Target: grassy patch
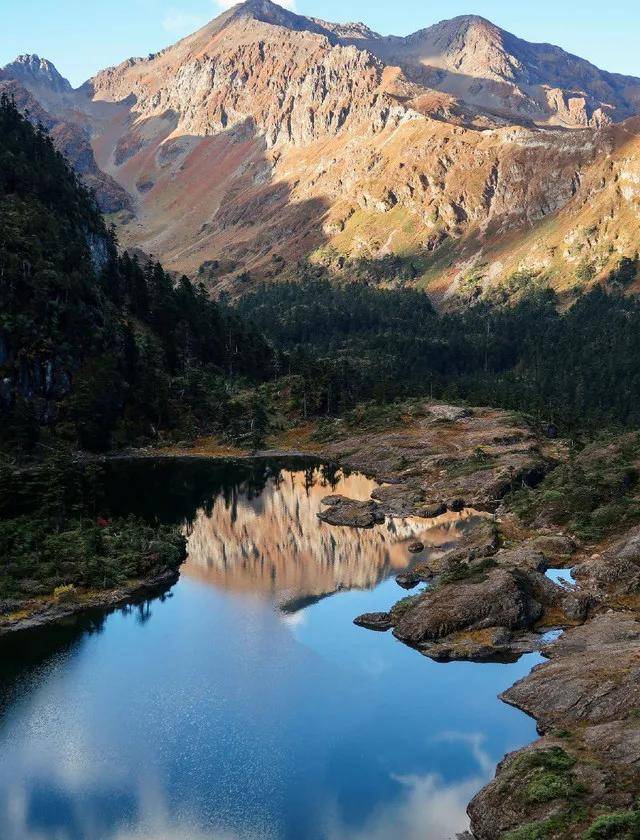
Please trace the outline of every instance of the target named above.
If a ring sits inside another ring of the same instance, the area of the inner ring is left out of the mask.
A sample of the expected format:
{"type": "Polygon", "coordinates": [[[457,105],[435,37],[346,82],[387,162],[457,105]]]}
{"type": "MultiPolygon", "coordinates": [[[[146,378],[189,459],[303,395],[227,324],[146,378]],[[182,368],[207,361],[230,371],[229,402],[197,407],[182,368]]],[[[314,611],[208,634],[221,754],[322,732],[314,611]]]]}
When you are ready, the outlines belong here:
{"type": "Polygon", "coordinates": [[[504,835],[504,840],[544,840],[549,837],[560,827],[558,819],[551,818],[547,820],[528,823],[504,835]]]}
{"type": "Polygon", "coordinates": [[[512,494],[507,501],[510,506],[525,522],[533,522],[540,517],[568,529],[584,540],[597,540],[615,531],[640,523],[640,437],[636,432],[618,437],[601,437],[578,452],[573,451],[568,462],[560,465],[546,477],[535,490],[522,490],[512,494]]]}
{"type": "Polygon", "coordinates": [[[452,478],[468,476],[480,471],[491,469],[494,465],[496,460],[495,457],[478,447],[472,455],[455,463],[447,471],[448,477],[452,478]]]}
{"type": "Polygon", "coordinates": [[[439,576],[438,581],[438,585],[445,585],[459,582],[480,583],[487,579],[487,572],[496,567],[496,562],[491,558],[486,558],[477,563],[469,564],[463,561],[457,561],[450,569],[439,576]]]}
{"type": "Polygon", "coordinates": [[[585,840],[628,840],[638,840],[640,836],[640,810],[617,812],[602,815],[595,820],[584,835],[585,840]]]}

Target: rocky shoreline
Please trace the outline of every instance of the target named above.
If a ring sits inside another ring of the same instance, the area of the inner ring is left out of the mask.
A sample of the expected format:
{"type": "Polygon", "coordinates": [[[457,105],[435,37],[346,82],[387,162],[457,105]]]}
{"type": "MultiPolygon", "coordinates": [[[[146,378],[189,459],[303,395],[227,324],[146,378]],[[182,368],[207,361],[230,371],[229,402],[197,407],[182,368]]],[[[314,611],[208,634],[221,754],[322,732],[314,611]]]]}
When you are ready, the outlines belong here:
{"type": "Polygon", "coordinates": [[[19,612],[0,616],[0,642],[6,638],[43,629],[48,626],[70,622],[86,613],[97,611],[109,612],[141,599],[155,597],[167,591],[178,581],[180,574],[179,569],[170,569],[165,572],[140,581],[132,581],[127,585],[113,589],[78,594],[72,601],[59,601],[54,597],[34,599],[23,603],[19,612]]]}
{"type": "Polygon", "coordinates": [[[493,513],[495,518],[480,522],[464,541],[438,559],[419,562],[398,583],[409,590],[423,581],[427,588],[398,602],[390,611],[356,617],[355,623],[370,630],[391,631],[399,640],[434,660],[514,661],[525,653],[538,650],[547,659],[500,698],[536,719],[540,740],[503,759],[493,780],[469,804],[471,835],[475,840],[536,840],[540,838],[640,837],[640,526],[631,527],[616,540],[594,547],[555,527],[526,527],[503,500],[512,489],[533,487],[566,456],[560,444],[539,436],[513,416],[487,409],[470,411],[451,406],[427,405],[423,417],[409,419],[404,428],[372,435],[349,435],[326,448],[325,455],[385,483],[368,503],[332,498],[321,518],[336,525],[368,527],[382,516],[428,516],[432,511],[466,506],[493,513]],[[577,585],[554,583],[545,573],[558,567],[572,569],[577,585]],[[564,631],[555,641],[545,644],[543,635],[550,630],[564,631]]]}

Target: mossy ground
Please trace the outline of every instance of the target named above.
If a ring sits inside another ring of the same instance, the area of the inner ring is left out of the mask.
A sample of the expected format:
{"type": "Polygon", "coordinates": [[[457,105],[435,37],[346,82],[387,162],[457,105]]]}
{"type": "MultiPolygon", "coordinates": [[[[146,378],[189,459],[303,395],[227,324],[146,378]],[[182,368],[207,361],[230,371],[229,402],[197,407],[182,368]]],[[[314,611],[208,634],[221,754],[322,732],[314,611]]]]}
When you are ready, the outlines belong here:
{"type": "Polygon", "coordinates": [[[610,434],[601,436],[583,448],[572,450],[569,458],[549,474],[535,490],[523,490],[511,495],[507,503],[527,524],[543,520],[548,523],[561,526],[584,541],[596,541],[613,532],[640,522],[640,436],[635,432],[617,436],[610,434]]]}

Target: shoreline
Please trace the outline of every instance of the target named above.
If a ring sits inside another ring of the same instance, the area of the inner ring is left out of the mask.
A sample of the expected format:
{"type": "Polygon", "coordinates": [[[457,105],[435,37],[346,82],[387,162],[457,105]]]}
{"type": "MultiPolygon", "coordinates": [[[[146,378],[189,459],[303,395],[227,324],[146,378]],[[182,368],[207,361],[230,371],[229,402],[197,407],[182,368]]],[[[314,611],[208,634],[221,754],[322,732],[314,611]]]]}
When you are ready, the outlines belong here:
{"type": "MultiPolygon", "coordinates": [[[[541,738],[501,760],[494,778],[470,802],[471,836],[477,840],[525,840],[611,836],[586,833],[602,819],[635,820],[635,796],[640,787],[640,612],[640,596],[611,591],[600,568],[602,554],[613,567],[622,556],[640,555],[640,529],[635,528],[617,543],[610,540],[592,557],[572,535],[557,528],[526,528],[502,501],[514,487],[535,486],[562,458],[559,442],[543,440],[515,415],[492,409],[467,409],[426,403],[424,411],[397,428],[344,435],[308,451],[278,447],[253,453],[161,451],[128,451],[100,457],[99,461],[220,461],[241,463],[263,459],[305,463],[323,461],[361,472],[380,483],[369,502],[353,502],[353,510],[341,510],[339,524],[357,528],[364,508],[389,517],[426,516],[436,508],[454,509],[463,505],[495,514],[474,528],[468,538],[436,561],[431,559],[412,567],[413,584],[430,583],[428,591],[401,600],[390,612],[366,616],[362,626],[393,631],[394,637],[435,661],[512,661],[529,652],[541,652],[546,660],[499,697],[535,720],[541,738]],[[550,581],[545,572],[558,567],[575,569],[579,586],[570,589],[550,581]],[[558,639],[542,645],[541,632],[563,629],[558,639]]],[[[53,604],[0,629],[0,639],[68,620],[94,609],[108,610],[169,588],[180,578],[180,568],[160,577],[90,596],[80,603],[53,604]]]]}
{"type": "Polygon", "coordinates": [[[128,585],[99,592],[81,593],[76,601],[59,602],[52,598],[47,598],[33,603],[33,609],[29,612],[29,602],[25,603],[25,609],[16,614],[0,617],[0,644],[10,638],[15,638],[28,633],[40,631],[54,625],[58,625],[80,617],[84,614],[96,611],[109,612],[142,599],[156,597],[171,589],[180,579],[180,568],[166,573],[137,581],[133,581],[128,585]]]}

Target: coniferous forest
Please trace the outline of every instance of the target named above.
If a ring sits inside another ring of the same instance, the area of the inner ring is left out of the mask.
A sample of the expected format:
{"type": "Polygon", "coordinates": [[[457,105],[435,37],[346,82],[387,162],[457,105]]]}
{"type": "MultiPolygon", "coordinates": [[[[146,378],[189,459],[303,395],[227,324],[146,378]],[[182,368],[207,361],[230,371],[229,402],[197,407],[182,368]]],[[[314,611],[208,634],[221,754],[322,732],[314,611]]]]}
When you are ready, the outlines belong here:
{"type": "Polygon", "coordinates": [[[0,402],[2,443],[15,451],[32,452],[47,432],[82,448],[98,451],[155,438],[162,429],[185,435],[220,429],[241,411],[233,406],[228,382],[259,381],[274,375],[273,356],[268,341],[230,312],[211,302],[205,291],[185,277],[174,279],[153,259],[142,264],[125,253],[120,256],[113,231],[108,231],[94,202],[42,129],[34,129],[5,96],[0,104],[0,402]]]}
{"type": "Polygon", "coordinates": [[[383,290],[362,285],[335,286],[323,279],[298,282],[265,286],[238,302],[238,313],[249,320],[285,354],[287,371],[299,377],[299,386],[311,411],[338,415],[363,400],[387,401],[410,396],[430,396],[520,410],[543,422],[554,422],[566,430],[638,425],[640,421],[640,306],[636,298],[598,288],[580,297],[569,309],[563,309],[552,290],[542,291],[506,308],[479,303],[467,310],[440,316],[423,293],[412,290],[383,290]]]}
{"type": "Polygon", "coordinates": [[[360,282],[337,285],[322,277],[263,285],[231,305],[212,301],[203,285],[170,275],[153,259],[141,261],[119,251],[114,231],[108,230],[94,202],[42,128],[34,128],[5,95],[0,105],[0,394],[1,444],[14,452],[32,453],[50,438],[75,447],[97,451],[169,437],[177,439],[203,434],[226,434],[232,441],[259,445],[268,426],[269,391],[260,384],[284,378],[300,416],[338,416],[363,401],[387,402],[412,396],[430,396],[517,409],[570,430],[635,425],[640,421],[640,304],[620,288],[597,289],[562,307],[552,291],[539,291],[510,306],[483,303],[440,315],[423,292],[407,288],[383,289],[360,282]]]}

